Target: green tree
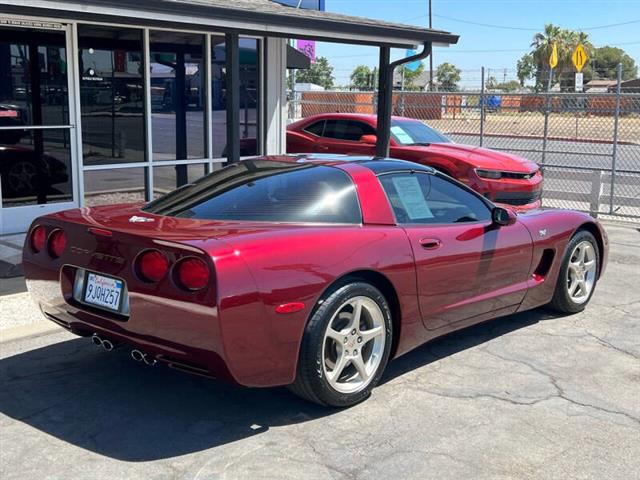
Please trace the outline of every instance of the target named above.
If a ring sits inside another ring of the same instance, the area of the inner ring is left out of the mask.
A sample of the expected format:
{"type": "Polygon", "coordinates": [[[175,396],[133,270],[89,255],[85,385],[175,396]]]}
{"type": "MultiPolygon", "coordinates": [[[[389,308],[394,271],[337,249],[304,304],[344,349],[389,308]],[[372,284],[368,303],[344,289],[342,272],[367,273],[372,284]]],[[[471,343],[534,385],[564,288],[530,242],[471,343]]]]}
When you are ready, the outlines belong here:
{"type": "Polygon", "coordinates": [[[503,82],[496,84],[495,89],[506,93],[513,92],[517,91],[521,86],[519,81],[514,80],[510,80],[512,81],[503,82]]]}
{"type": "Polygon", "coordinates": [[[532,52],[522,57],[518,63],[518,76],[522,85],[527,78],[536,78],[536,89],[545,89],[549,73],[549,61],[554,43],[557,46],[558,52],[558,64],[554,71],[554,84],[560,83],[561,87],[566,88],[573,87],[575,69],[572,64],[571,57],[577,45],[582,44],[590,58],[594,49],[586,33],[568,30],[552,24],[546,24],[543,31],[535,34],[531,44],[532,52]]]}
{"type": "Polygon", "coordinates": [[[524,87],[526,80],[533,79],[537,71],[537,67],[536,62],[532,53],[526,53],[517,63],[517,74],[521,87],[524,87]]]}
{"type": "Polygon", "coordinates": [[[399,70],[401,76],[404,71],[404,90],[417,90],[420,86],[415,85],[416,80],[424,73],[425,68],[424,63],[420,62],[418,66],[415,70],[408,69],[405,65],[402,65],[399,70]]]}
{"type": "Polygon", "coordinates": [[[498,83],[496,77],[494,76],[489,76],[485,82],[485,88],[491,90],[497,88],[498,83]]]}
{"type": "Polygon", "coordinates": [[[311,83],[322,86],[326,89],[331,89],[334,85],[333,67],[330,64],[327,58],[323,57],[317,57],[314,63],[312,64],[310,69],[305,69],[297,70],[296,75],[296,83],[311,83]]]}
{"type": "Polygon", "coordinates": [[[616,70],[618,64],[622,64],[622,79],[627,80],[636,78],[638,74],[638,68],[634,59],[627,54],[624,50],[616,47],[606,46],[594,49],[592,59],[589,66],[593,70],[591,78],[612,79],[616,79],[617,74],[616,70]]]}
{"type": "Polygon", "coordinates": [[[436,78],[440,86],[440,89],[444,91],[458,91],[458,83],[461,79],[461,70],[456,67],[450,63],[446,62],[439,65],[436,70],[436,78]]]}
{"type": "Polygon", "coordinates": [[[374,71],[369,66],[363,65],[357,65],[352,72],[350,78],[351,82],[351,86],[359,90],[367,90],[372,88],[374,84],[374,71]]]}

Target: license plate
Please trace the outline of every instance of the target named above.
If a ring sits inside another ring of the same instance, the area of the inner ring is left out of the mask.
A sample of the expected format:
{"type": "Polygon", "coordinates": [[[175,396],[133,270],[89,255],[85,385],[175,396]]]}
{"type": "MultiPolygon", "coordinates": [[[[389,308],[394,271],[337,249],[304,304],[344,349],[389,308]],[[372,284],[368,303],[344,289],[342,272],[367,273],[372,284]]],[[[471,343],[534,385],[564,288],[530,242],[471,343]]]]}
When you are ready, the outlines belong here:
{"type": "Polygon", "coordinates": [[[121,300],[123,289],[123,281],[113,278],[91,273],[87,273],[85,290],[83,300],[86,303],[117,312],[120,310],[121,300]]]}

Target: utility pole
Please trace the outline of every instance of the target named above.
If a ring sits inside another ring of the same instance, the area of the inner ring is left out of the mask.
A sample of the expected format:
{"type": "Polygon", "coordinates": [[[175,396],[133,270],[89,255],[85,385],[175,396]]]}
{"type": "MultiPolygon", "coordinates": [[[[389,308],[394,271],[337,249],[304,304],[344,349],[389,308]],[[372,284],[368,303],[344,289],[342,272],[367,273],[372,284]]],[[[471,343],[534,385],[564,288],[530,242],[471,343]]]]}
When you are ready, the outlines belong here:
{"type": "MultiPolygon", "coordinates": [[[[429,90],[432,91],[434,90],[433,85],[434,87],[433,80],[433,48],[429,57],[429,90]]],[[[429,0],[429,27],[431,30],[432,26],[432,0],[429,0]]]]}

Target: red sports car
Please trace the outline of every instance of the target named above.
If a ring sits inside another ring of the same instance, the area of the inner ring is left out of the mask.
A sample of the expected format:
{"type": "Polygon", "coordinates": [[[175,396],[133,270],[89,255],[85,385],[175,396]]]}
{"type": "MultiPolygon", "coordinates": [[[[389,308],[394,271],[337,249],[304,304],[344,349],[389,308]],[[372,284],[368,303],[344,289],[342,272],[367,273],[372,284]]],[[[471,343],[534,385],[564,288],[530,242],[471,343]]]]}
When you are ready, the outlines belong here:
{"type": "Polygon", "coordinates": [[[604,230],[588,215],[571,211],[538,211],[520,215],[495,205],[464,185],[431,168],[402,160],[318,156],[263,157],[233,164],[145,205],[131,204],[76,209],[44,216],[35,220],[26,238],[23,263],[29,289],[47,318],[107,349],[126,346],[134,359],[149,364],[162,363],[179,370],[219,378],[252,387],[289,385],[296,394],[323,405],[348,406],[365,399],[380,379],[388,361],[442,334],[494,318],[547,304],[564,313],[584,310],[606,265],[608,242],[604,230]]]}
{"type": "MultiPolygon", "coordinates": [[[[442,134],[415,119],[392,117],[390,157],[411,161],[430,166],[459,180],[494,202],[511,205],[519,210],[540,208],[543,182],[539,167],[536,163],[514,155],[478,147],[456,144],[442,134]]],[[[346,114],[335,113],[312,116],[289,125],[287,129],[287,153],[335,153],[355,155],[375,155],[377,118],[372,115],[346,114]]]]}

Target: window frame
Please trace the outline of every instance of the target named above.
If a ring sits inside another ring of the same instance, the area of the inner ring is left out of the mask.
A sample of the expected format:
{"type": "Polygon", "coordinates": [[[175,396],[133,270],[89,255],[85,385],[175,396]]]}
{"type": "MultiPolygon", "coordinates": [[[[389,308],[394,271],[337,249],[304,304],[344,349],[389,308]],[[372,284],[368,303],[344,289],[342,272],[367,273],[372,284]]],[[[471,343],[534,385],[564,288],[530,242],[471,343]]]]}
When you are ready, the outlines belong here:
{"type": "Polygon", "coordinates": [[[381,188],[384,193],[395,221],[395,225],[401,227],[420,227],[424,228],[448,226],[474,225],[492,223],[492,210],[497,207],[491,201],[480,194],[463,183],[443,175],[436,171],[417,170],[407,169],[399,169],[380,173],[376,175],[381,188]],[[457,223],[440,222],[436,223],[423,223],[411,222],[405,223],[399,222],[390,199],[386,190],[379,178],[388,175],[407,174],[421,174],[433,176],[450,183],[480,200],[483,205],[487,208],[489,215],[488,220],[480,220],[457,223]]]}

